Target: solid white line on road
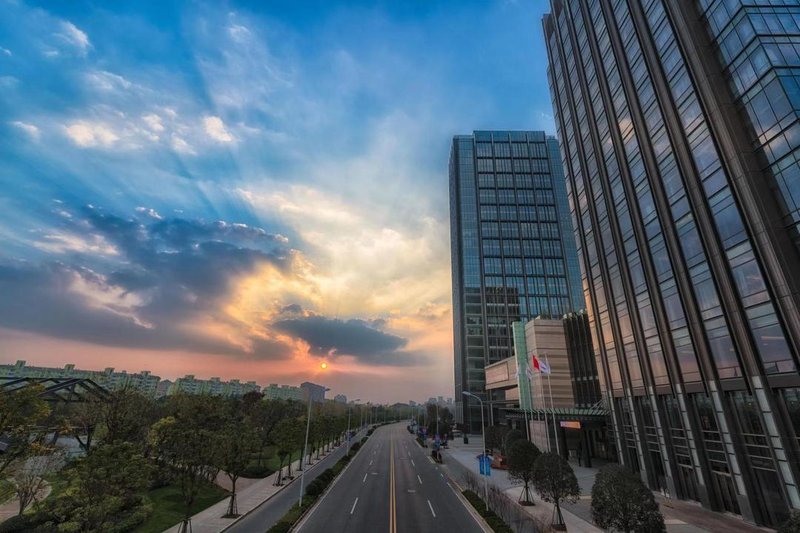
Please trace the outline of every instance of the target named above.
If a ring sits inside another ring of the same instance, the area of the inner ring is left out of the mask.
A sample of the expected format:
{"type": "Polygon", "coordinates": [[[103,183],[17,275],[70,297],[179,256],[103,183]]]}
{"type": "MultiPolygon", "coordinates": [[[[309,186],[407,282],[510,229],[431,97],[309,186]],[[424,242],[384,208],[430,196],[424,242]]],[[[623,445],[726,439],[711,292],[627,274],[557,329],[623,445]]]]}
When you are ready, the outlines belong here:
{"type": "Polygon", "coordinates": [[[412,458],[411,462],[413,466],[416,466],[412,458]]]}
{"type": "Polygon", "coordinates": [[[368,473],[365,473],[365,475],[362,481],[363,484],[366,480],[368,475],[368,473]]]}
{"type": "Polygon", "coordinates": [[[354,512],[354,510],[357,504],[359,498],[357,496],[356,498],[350,512],[351,516],[354,512]]]}
{"type": "Polygon", "coordinates": [[[432,506],[430,500],[427,500],[428,505],[434,518],[436,517],[436,515],[432,506]]]}
{"type": "Polygon", "coordinates": [[[420,484],[422,484],[422,481],[419,475],[417,475],[417,477],[419,481],[420,484]]]}

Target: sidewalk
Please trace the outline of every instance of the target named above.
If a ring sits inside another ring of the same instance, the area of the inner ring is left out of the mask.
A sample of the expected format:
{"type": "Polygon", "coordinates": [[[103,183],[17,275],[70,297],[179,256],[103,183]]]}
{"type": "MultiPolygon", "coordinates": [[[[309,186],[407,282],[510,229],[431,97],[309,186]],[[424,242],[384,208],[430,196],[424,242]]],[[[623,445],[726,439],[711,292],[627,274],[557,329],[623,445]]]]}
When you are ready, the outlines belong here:
{"type": "MultiPolygon", "coordinates": [[[[751,525],[737,517],[711,511],[692,502],[674,499],[667,499],[656,493],[656,500],[664,517],[667,533],[763,533],[770,530],[751,525]]],[[[577,503],[562,505],[562,511],[569,532],[597,532],[603,531],[592,524],[591,509],[591,489],[598,469],[579,466],[571,463],[581,489],[581,497],[577,503]]],[[[448,442],[449,450],[444,450],[444,455],[479,476],[477,457],[483,450],[481,435],[469,435],[470,444],[465,445],[461,439],[448,442]]],[[[493,469],[488,481],[517,501],[522,491],[522,484],[510,479],[506,471],[493,469]]],[[[535,496],[536,506],[519,506],[537,519],[551,524],[552,506],[535,496]]]]}
{"type": "MultiPolygon", "coordinates": [[[[217,533],[229,527],[246,514],[250,512],[279,492],[290,485],[295,487],[291,480],[286,480],[281,486],[274,486],[277,472],[265,478],[256,480],[247,486],[237,490],[237,505],[240,516],[233,518],[221,518],[227,511],[230,500],[230,496],[192,516],[191,523],[193,533],[217,533]]],[[[329,453],[305,467],[311,470],[338,447],[331,447],[329,453]]],[[[294,479],[298,479],[299,474],[296,470],[300,463],[299,459],[292,463],[292,472],[297,474],[294,479]]],[[[165,533],[177,533],[180,524],[177,524],[165,531],[165,533]]],[[[353,439],[361,438],[362,431],[353,439]]],[[[346,446],[345,440],[338,446],[346,446]]]]}
{"type": "MultiPolygon", "coordinates": [[[[460,466],[479,476],[477,456],[482,452],[483,448],[480,437],[470,435],[471,444],[466,445],[460,440],[447,442],[450,448],[443,450],[446,465],[449,459],[456,461],[460,466]]],[[[504,492],[512,501],[518,501],[523,489],[522,484],[510,479],[508,471],[493,469],[488,482],[504,492]]],[[[568,531],[578,533],[601,533],[602,530],[573,513],[567,507],[562,505],[562,513],[568,531]]],[[[521,509],[540,523],[549,525],[552,521],[554,505],[542,501],[534,495],[535,506],[518,506],[521,509]]]]}

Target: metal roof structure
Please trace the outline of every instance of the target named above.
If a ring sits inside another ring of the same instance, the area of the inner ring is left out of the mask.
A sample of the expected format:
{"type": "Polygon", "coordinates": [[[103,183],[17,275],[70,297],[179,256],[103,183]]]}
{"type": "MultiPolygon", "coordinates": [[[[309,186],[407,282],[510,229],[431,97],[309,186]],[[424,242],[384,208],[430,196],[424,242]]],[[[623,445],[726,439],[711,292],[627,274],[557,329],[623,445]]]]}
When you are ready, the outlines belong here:
{"type": "Polygon", "coordinates": [[[23,377],[19,378],[5,377],[0,377],[0,394],[19,390],[33,386],[42,386],[40,397],[44,400],[50,402],[60,402],[67,403],[89,401],[106,401],[110,394],[108,390],[89,379],[82,378],[34,377],[23,377]]]}

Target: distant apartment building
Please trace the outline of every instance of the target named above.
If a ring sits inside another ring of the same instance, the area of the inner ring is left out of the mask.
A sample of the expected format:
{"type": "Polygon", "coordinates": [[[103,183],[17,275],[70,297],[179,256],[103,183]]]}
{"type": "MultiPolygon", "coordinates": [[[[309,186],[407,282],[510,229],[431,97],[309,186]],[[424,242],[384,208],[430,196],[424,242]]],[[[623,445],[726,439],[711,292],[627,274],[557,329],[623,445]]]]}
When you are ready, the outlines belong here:
{"type": "Polygon", "coordinates": [[[20,378],[24,377],[41,378],[70,378],[89,379],[108,390],[116,390],[124,388],[131,388],[151,397],[155,397],[160,378],[147,371],[129,374],[125,371],[116,371],[110,367],[100,371],[76,369],[74,364],[68,364],[61,368],[28,366],[24,360],[18,360],[14,365],[0,365],[0,378],[20,378]]]}
{"type": "Polygon", "coordinates": [[[289,400],[304,401],[304,393],[301,387],[285,385],[271,384],[268,386],[263,388],[262,391],[265,399],[272,400],[289,400]]]}
{"type": "Polygon", "coordinates": [[[300,387],[303,391],[304,399],[309,399],[314,402],[324,402],[325,398],[325,393],[328,389],[323,386],[308,382],[305,382],[300,385],[300,387]]]}
{"type": "Polygon", "coordinates": [[[334,402],[346,404],[347,403],[347,399],[346,395],[342,394],[337,394],[334,398],[334,402]]]}
{"type": "Polygon", "coordinates": [[[253,381],[242,383],[236,379],[228,381],[221,381],[219,377],[213,377],[207,380],[198,379],[193,375],[189,374],[182,378],[178,378],[170,387],[168,393],[170,395],[179,393],[192,394],[208,394],[218,396],[223,396],[238,397],[251,392],[260,392],[260,387],[253,381]]]}
{"type": "Polygon", "coordinates": [[[162,398],[168,395],[170,387],[173,385],[173,382],[169,380],[163,380],[158,383],[156,390],[155,397],[158,398],[162,398]]]}

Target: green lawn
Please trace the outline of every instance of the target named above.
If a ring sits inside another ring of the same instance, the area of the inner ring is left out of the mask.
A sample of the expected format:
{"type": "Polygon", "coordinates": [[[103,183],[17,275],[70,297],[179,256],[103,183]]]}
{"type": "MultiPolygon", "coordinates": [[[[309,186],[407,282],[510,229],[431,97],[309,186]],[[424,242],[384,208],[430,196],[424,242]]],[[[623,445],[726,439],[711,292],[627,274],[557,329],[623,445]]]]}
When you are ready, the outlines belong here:
{"type": "MultiPolygon", "coordinates": [[[[147,521],[136,529],[135,533],[159,533],[179,523],[183,517],[183,500],[179,486],[169,485],[150,491],[148,495],[153,504],[153,511],[147,521]]],[[[214,504],[227,497],[229,493],[218,486],[205,482],[201,487],[190,513],[194,514],[214,504]]]]}

